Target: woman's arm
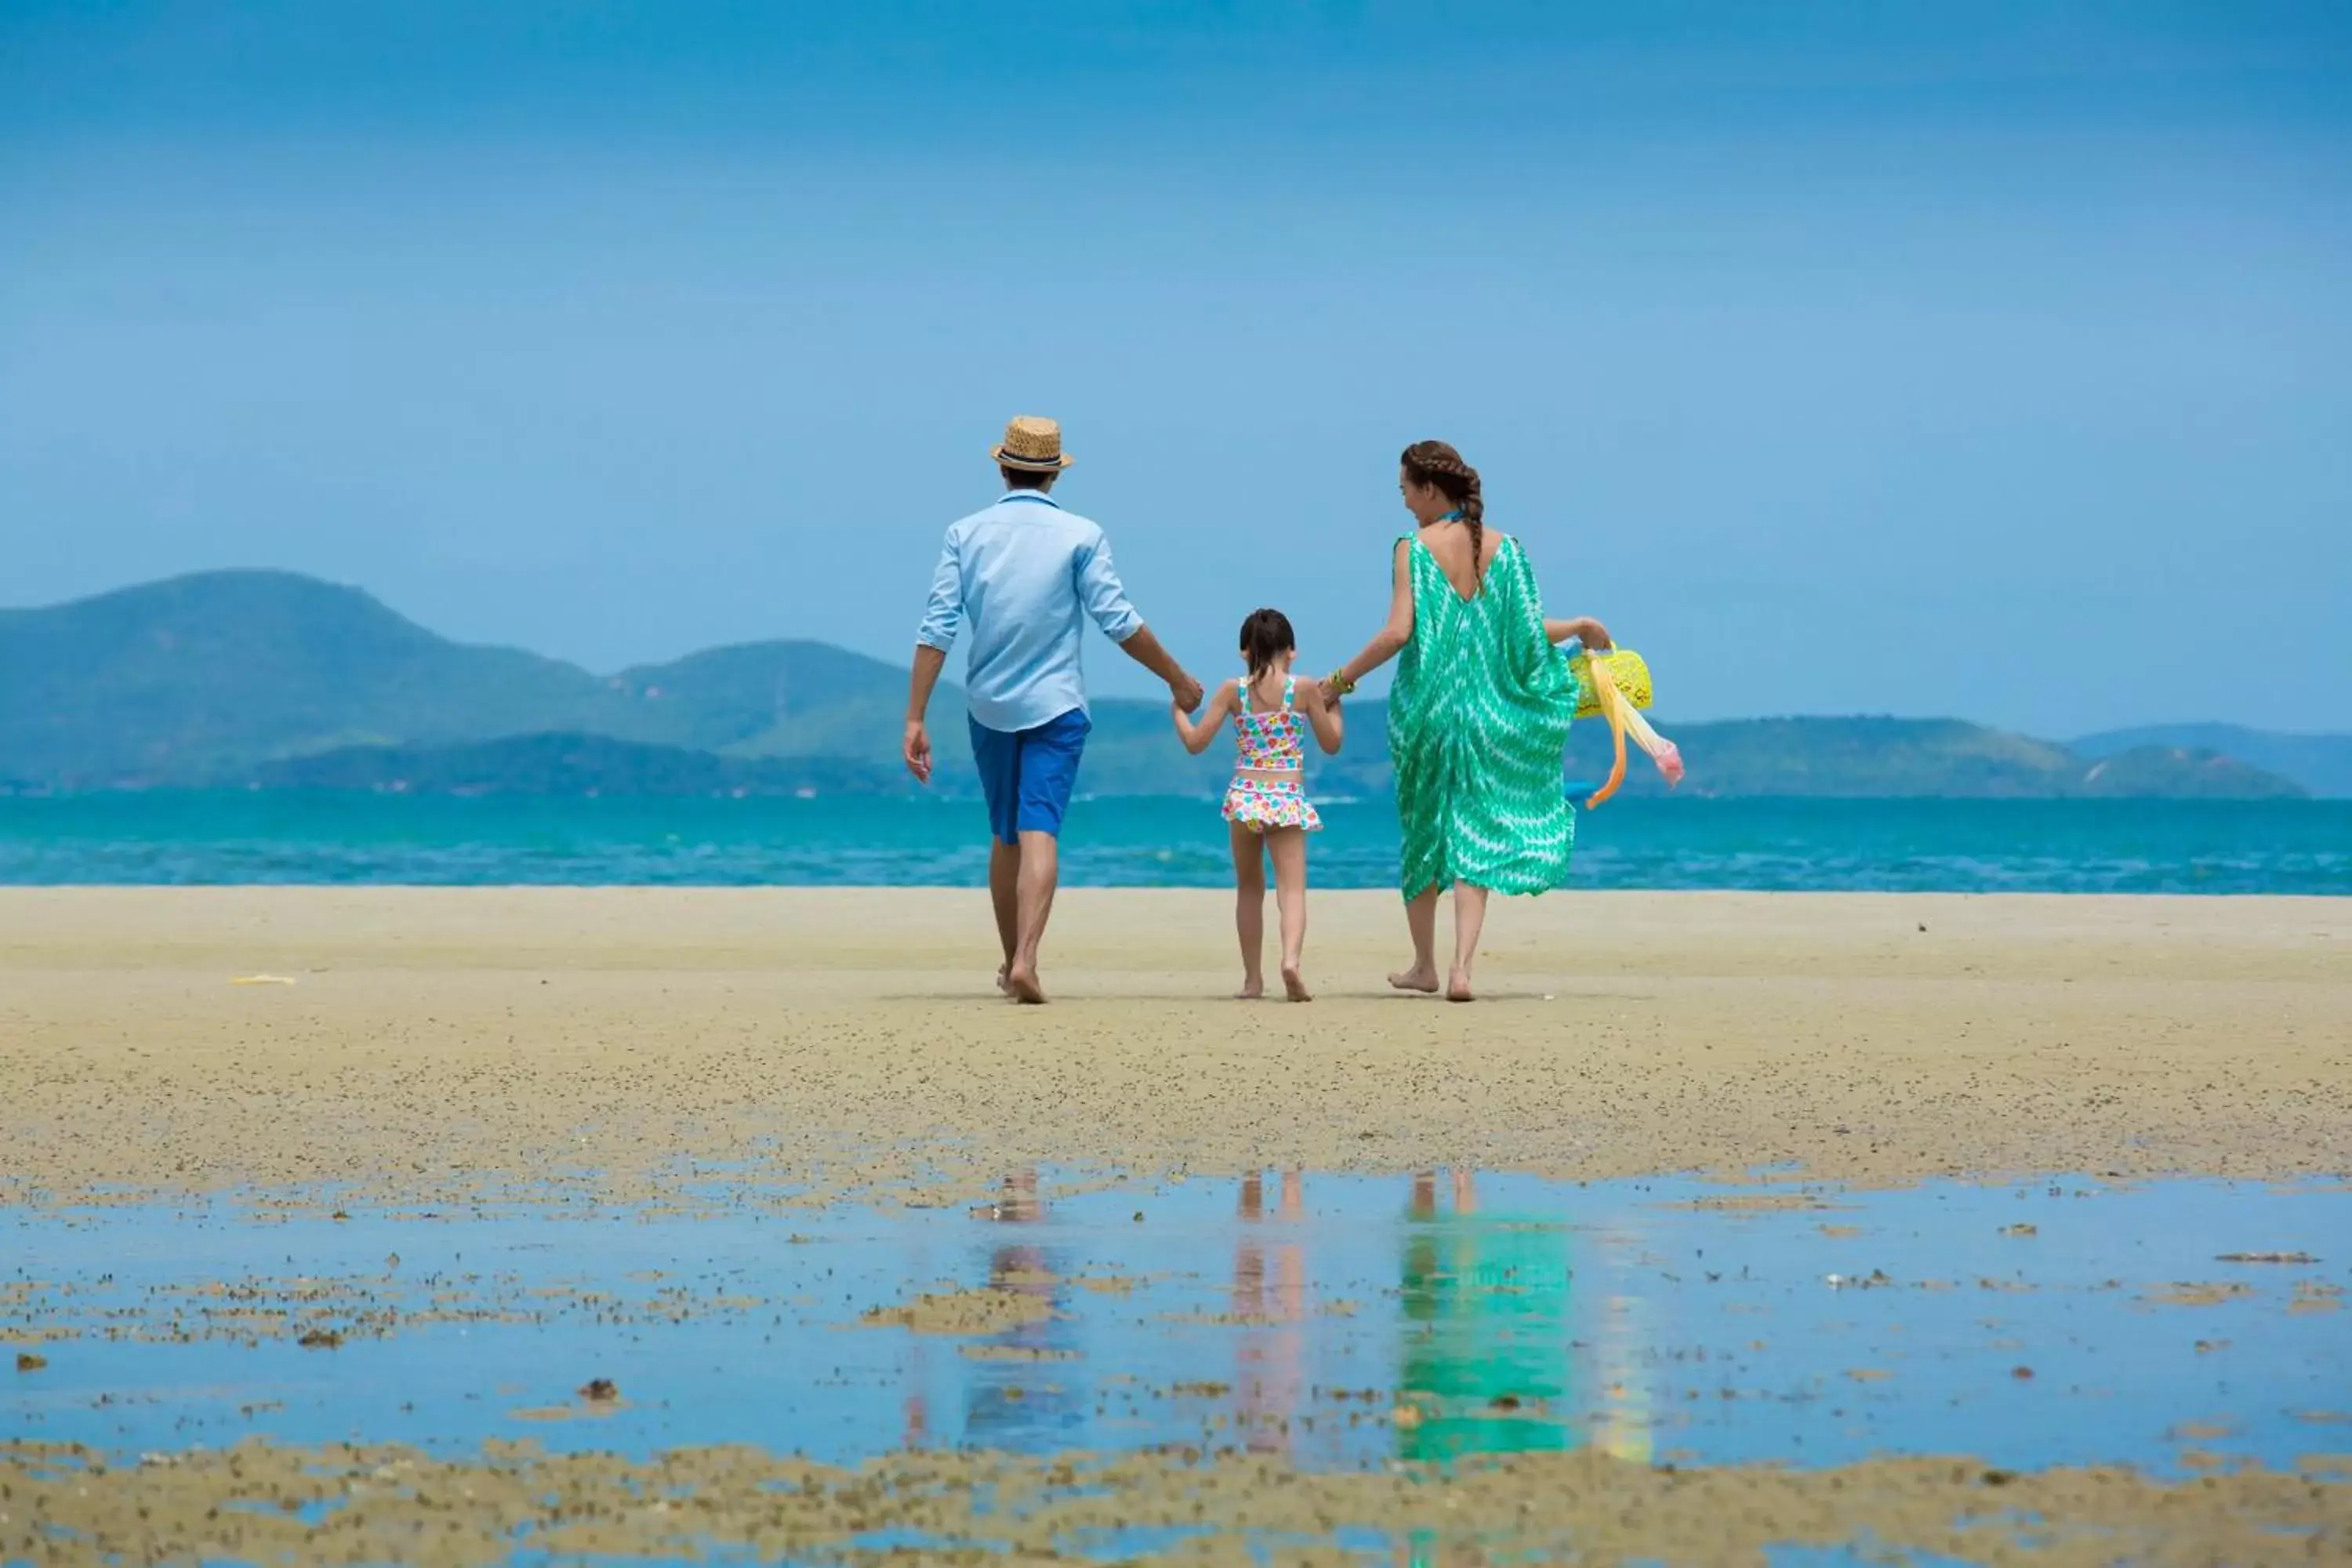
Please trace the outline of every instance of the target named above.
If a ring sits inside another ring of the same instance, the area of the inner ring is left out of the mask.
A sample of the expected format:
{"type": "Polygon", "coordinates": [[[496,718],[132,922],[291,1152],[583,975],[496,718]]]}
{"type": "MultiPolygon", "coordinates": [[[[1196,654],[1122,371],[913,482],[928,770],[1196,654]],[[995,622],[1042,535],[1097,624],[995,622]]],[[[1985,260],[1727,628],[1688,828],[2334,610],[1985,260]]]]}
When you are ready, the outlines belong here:
{"type": "Polygon", "coordinates": [[[1410,557],[1411,541],[1400,541],[1393,555],[1391,601],[1387,622],[1360,654],[1322,683],[1323,695],[1335,701],[1398,653],[1412,640],[1413,626],[1413,602],[1410,557]]]}
{"type": "Polygon", "coordinates": [[[1594,617],[1583,616],[1566,619],[1546,619],[1544,623],[1547,640],[1554,645],[1571,640],[1579,641],[1588,651],[1606,651],[1613,647],[1613,642],[1604,626],[1594,617]]]}
{"type": "Polygon", "coordinates": [[[1319,684],[1312,683],[1299,689],[1302,710],[1305,714],[1322,751],[1327,754],[1337,754],[1341,749],[1344,737],[1344,719],[1339,700],[1326,697],[1319,684]]]}
{"type": "Polygon", "coordinates": [[[1178,734],[1190,753],[1197,755],[1206,748],[1222,726],[1236,689],[1236,683],[1229,680],[1220,686],[1198,722],[1192,720],[1180,703],[1171,703],[1171,712],[1178,734]]]}

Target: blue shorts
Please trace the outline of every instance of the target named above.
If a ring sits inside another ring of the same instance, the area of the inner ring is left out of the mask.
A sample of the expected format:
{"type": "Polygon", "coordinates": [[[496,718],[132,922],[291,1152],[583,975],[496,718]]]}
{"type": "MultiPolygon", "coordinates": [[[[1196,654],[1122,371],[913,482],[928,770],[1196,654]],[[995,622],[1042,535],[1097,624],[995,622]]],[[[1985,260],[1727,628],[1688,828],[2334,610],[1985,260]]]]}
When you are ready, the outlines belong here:
{"type": "Polygon", "coordinates": [[[1074,789],[1084,744],[1092,725],[1084,710],[1074,709],[1042,725],[1016,732],[998,731],[970,720],[971,739],[994,838],[1005,844],[1017,844],[1020,832],[1040,832],[1058,836],[1074,789]]]}

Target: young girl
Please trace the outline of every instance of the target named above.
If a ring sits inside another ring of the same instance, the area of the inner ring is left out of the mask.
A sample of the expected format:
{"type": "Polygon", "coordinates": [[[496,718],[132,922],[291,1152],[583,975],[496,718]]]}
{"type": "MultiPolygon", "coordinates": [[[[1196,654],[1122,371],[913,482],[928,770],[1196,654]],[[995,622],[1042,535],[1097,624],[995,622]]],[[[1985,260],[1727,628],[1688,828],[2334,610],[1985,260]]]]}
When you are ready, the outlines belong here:
{"type": "Polygon", "coordinates": [[[1339,752],[1344,728],[1339,704],[1312,681],[1300,685],[1291,674],[1296,650],[1292,626],[1279,611],[1260,608],[1244,620],[1239,640],[1248,676],[1221,684],[1196,724],[1179,705],[1172,711],[1178,732],[1191,753],[1204,751],[1229,714],[1234,719],[1239,753],[1236,772],[1223,801],[1236,876],[1236,921],[1245,978],[1240,995],[1246,1000],[1263,995],[1262,958],[1265,856],[1275,864],[1282,949],[1281,975],[1290,1001],[1311,1000],[1299,970],[1305,933],[1306,833],[1320,829],[1320,818],[1303,794],[1303,728],[1311,726],[1323,752],[1339,752]]]}

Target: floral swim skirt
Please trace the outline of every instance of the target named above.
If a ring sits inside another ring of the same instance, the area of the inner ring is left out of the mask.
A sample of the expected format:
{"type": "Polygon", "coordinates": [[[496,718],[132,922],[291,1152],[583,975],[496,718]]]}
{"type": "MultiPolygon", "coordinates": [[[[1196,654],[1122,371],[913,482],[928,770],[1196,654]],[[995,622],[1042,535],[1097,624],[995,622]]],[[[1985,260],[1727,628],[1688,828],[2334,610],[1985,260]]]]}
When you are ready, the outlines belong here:
{"type": "Polygon", "coordinates": [[[1225,821],[1251,827],[1262,833],[1269,828],[1298,828],[1307,831],[1319,831],[1322,826],[1318,813],[1306,799],[1300,782],[1294,780],[1236,776],[1223,798],[1222,814],[1225,821]]]}

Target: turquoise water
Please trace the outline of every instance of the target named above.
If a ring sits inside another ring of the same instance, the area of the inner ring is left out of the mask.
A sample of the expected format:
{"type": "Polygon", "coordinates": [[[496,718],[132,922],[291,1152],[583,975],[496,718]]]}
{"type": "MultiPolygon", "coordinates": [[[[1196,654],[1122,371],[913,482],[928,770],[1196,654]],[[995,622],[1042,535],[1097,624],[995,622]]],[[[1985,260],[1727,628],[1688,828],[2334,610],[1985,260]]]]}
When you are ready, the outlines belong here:
{"type": "MultiPolygon", "coordinates": [[[[0,800],[0,884],[218,884],[222,883],[976,885],[985,878],[985,828],[976,804],[923,799],[435,798],[355,795],[153,793],[0,800]]],[[[1580,815],[1576,885],[1593,888],[2352,894],[2352,802],[1635,800],[1580,815]]],[[[1230,883],[1224,828],[1208,801],[1120,798],[1078,802],[1065,837],[1065,879],[1080,886],[1214,886],[1230,883]]],[[[1310,867],[1317,886],[1388,888],[1396,868],[1396,824],[1386,802],[1328,805],[1310,867]]]]}

